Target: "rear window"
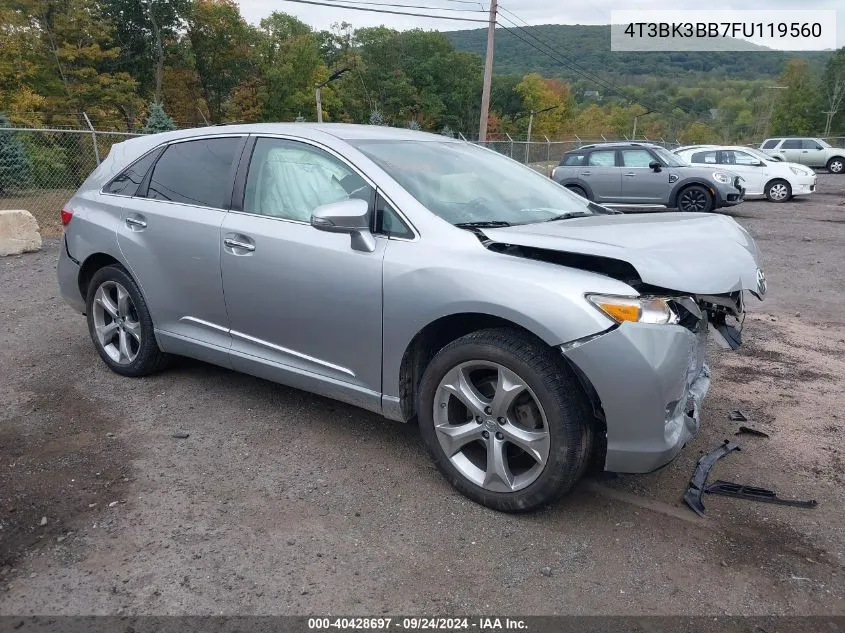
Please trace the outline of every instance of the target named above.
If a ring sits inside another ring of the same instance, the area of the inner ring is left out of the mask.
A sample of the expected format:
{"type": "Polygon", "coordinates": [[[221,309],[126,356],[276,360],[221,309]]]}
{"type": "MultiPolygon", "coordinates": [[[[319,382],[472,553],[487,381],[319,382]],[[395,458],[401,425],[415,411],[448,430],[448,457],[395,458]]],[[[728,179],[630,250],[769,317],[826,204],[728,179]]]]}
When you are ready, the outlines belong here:
{"type": "Polygon", "coordinates": [[[232,191],[231,171],[236,152],[242,142],[240,137],[225,137],[175,143],[167,147],[153,169],[147,193],[148,198],[171,201],[194,205],[224,209],[228,208],[232,191]]]}
{"type": "Polygon", "coordinates": [[[762,144],[761,149],[772,149],[776,147],[779,141],[779,139],[769,139],[771,140],[767,140],[762,144]]]}
{"type": "Polygon", "coordinates": [[[139,186],[144,177],[160,152],[161,151],[157,150],[149,153],[134,163],[103,188],[103,192],[117,195],[130,196],[136,195],[139,186]]]}
{"type": "Polygon", "coordinates": [[[575,154],[568,154],[564,156],[562,162],[561,160],[561,165],[568,166],[576,166],[583,165],[585,160],[585,154],[581,153],[575,154]]]}

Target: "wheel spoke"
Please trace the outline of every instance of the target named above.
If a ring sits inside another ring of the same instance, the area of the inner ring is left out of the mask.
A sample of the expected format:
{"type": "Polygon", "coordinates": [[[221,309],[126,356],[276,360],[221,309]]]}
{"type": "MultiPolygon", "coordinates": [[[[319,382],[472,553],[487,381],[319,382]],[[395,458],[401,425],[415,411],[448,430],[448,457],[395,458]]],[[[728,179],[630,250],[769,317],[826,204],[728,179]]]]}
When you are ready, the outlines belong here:
{"type": "Polygon", "coordinates": [[[484,409],[489,403],[478,391],[469,379],[468,373],[465,368],[460,367],[456,367],[447,374],[442,381],[441,385],[447,392],[456,397],[464,404],[473,416],[484,414],[484,409]]]}
{"type": "Polygon", "coordinates": [[[492,435],[487,443],[487,460],[485,476],[483,486],[489,489],[511,491],[513,487],[514,477],[510,470],[505,453],[505,442],[496,438],[492,435]]]}
{"type": "Polygon", "coordinates": [[[513,372],[501,366],[498,370],[498,377],[493,399],[491,403],[492,415],[499,417],[507,417],[510,408],[515,398],[526,389],[525,383],[513,372]]]}
{"type": "Polygon", "coordinates": [[[449,457],[451,457],[461,450],[465,445],[482,437],[482,427],[473,421],[467,423],[458,425],[444,424],[436,426],[435,429],[441,436],[441,445],[449,457]]]}
{"type": "Polygon", "coordinates": [[[100,326],[95,326],[95,330],[99,341],[102,346],[108,345],[112,340],[115,334],[118,330],[118,324],[115,320],[110,323],[100,326]]]}
{"type": "Polygon", "coordinates": [[[128,316],[130,311],[131,299],[127,290],[122,285],[118,284],[116,285],[117,293],[117,306],[118,314],[122,316],[128,316]]]}
{"type": "Polygon", "coordinates": [[[133,337],[137,342],[140,346],[141,340],[141,327],[140,322],[136,321],[128,321],[128,320],[124,322],[124,327],[125,331],[133,337]]]}
{"type": "Polygon", "coordinates": [[[131,362],[132,356],[129,340],[129,336],[126,331],[121,329],[119,333],[119,358],[118,362],[131,362]]]}
{"type": "Polygon", "coordinates": [[[507,424],[500,428],[506,440],[522,449],[535,460],[538,464],[544,464],[547,460],[549,449],[549,436],[547,431],[543,430],[531,430],[525,429],[513,424],[507,424]]]}
{"type": "Polygon", "coordinates": [[[96,303],[103,307],[103,308],[113,319],[117,319],[118,315],[118,307],[108,295],[102,286],[98,290],[95,299],[96,303]]]}

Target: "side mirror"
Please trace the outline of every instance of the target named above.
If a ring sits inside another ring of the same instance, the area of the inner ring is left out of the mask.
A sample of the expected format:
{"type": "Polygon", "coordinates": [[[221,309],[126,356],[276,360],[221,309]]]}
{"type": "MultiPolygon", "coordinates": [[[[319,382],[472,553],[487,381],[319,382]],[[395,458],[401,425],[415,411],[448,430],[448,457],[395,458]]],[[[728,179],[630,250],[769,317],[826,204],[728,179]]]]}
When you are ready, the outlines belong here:
{"type": "Polygon", "coordinates": [[[655,172],[660,172],[661,170],[661,164],[657,161],[653,161],[649,163],[649,168],[650,168],[655,172]]]}
{"type": "Polygon", "coordinates": [[[372,253],[375,249],[375,239],[370,231],[369,222],[369,203],[361,199],[353,198],[323,205],[313,210],[311,218],[312,227],[325,232],[350,234],[352,239],[351,244],[353,249],[372,253]]]}

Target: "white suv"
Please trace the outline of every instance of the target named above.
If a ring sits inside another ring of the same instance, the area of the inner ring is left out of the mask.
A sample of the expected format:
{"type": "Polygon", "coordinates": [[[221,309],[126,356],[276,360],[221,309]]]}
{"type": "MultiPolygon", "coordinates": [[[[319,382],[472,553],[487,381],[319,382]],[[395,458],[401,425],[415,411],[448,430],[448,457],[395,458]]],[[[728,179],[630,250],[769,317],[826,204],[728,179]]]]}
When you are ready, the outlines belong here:
{"type": "Polygon", "coordinates": [[[808,195],[814,192],[816,187],[817,175],[811,168],[794,163],[779,161],[756,149],[740,146],[696,145],[679,148],[673,151],[681,158],[694,165],[717,165],[741,176],[745,182],[745,198],[765,197],[771,202],[785,202],[796,196],[808,195]]]}
{"type": "Polygon", "coordinates": [[[821,138],[771,138],[765,140],[760,146],[760,150],[778,160],[797,163],[815,168],[825,168],[831,173],[841,174],[845,173],[845,148],[834,148],[821,138]]]}

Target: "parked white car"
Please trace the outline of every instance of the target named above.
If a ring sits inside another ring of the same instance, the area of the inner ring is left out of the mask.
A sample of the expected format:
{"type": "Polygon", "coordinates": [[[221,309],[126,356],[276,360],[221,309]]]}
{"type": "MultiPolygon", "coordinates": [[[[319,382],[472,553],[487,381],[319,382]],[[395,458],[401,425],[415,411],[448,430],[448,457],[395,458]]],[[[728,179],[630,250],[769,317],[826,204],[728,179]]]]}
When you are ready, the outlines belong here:
{"type": "Polygon", "coordinates": [[[680,157],[691,164],[721,165],[745,179],[745,198],[764,197],[773,202],[785,202],[796,196],[808,195],[814,192],[816,187],[817,175],[811,168],[795,163],[779,161],[756,149],[742,146],[697,145],[678,148],[674,152],[680,157]]]}

